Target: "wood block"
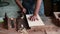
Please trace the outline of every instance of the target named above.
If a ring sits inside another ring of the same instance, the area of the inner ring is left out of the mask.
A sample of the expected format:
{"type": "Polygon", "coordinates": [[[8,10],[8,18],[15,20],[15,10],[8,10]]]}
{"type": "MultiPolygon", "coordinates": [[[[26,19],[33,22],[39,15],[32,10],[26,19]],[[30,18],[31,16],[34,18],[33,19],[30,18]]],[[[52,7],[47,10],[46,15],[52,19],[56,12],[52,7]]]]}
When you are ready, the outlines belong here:
{"type": "Polygon", "coordinates": [[[32,17],[32,14],[28,15],[26,15],[27,20],[30,27],[35,26],[44,26],[45,25],[43,21],[42,20],[39,15],[37,16],[38,20],[39,21],[35,20],[37,21],[32,21],[28,19],[31,15],[32,17]]]}
{"type": "Polygon", "coordinates": [[[54,12],[54,14],[55,18],[53,19],[53,23],[58,26],[60,27],[60,12],[54,12]]]}
{"type": "Polygon", "coordinates": [[[54,12],[54,15],[56,19],[60,19],[59,14],[60,16],[60,12],[54,12]]]}

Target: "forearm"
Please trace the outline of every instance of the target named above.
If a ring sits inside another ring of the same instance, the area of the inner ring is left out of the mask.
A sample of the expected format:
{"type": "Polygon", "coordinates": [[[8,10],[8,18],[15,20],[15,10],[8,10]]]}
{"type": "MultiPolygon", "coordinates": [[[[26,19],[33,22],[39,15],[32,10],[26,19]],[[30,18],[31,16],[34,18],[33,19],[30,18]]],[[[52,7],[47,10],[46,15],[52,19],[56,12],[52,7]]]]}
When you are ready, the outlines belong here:
{"type": "Polygon", "coordinates": [[[39,12],[39,11],[41,4],[42,0],[36,0],[35,9],[34,8],[34,13],[36,16],[39,12]]]}
{"type": "Polygon", "coordinates": [[[21,8],[20,9],[24,8],[22,5],[21,1],[20,0],[16,0],[17,5],[21,8]]]}

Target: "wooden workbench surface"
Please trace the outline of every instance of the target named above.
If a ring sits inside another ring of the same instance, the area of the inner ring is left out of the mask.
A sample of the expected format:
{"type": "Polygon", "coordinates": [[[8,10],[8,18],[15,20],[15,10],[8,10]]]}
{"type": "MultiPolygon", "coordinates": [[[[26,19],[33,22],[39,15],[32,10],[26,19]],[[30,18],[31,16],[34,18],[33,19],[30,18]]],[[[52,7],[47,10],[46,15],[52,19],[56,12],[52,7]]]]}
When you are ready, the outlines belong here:
{"type": "MultiPolygon", "coordinates": [[[[51,25],[40,26],[36,27],[38,26],[34,27],[30,27],[32,28],[26,31],[30,34],[60,34],[60,28],[50,24],[51,25]]],[[[0,28],[0,34],[21,34],[21,32],[18,32],[13,29],[9,30],[2,28],[1,29],[2,25],[0,28]]],[[[25,20],[18,20],[23,22],[25,20]]],[[[1,24],[0,23],[0,25],[1,25],[1,24]]]]}
{"type": "MultiPolygon", "coordinates": [[[[26,31],[30,34],[60,34],[60,28],[53,26],[42,26],[38,27],[34,27],[26,31]]],[[[8,30],[1,28],[0,29],[0,34],[20,34],[20,33],[12,29],[13,30],[8,30]]]]}

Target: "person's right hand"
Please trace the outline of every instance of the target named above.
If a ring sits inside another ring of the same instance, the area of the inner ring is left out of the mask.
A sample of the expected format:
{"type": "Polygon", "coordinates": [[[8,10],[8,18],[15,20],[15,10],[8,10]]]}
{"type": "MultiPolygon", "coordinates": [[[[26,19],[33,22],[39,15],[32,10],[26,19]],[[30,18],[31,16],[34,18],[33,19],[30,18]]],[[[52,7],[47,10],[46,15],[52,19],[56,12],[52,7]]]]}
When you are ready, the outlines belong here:
{"type": "Polygon", "coordinates": [[[26,13],[26,9],[24,8],[22,8],[22,12],[25,13],[26,13]]]}

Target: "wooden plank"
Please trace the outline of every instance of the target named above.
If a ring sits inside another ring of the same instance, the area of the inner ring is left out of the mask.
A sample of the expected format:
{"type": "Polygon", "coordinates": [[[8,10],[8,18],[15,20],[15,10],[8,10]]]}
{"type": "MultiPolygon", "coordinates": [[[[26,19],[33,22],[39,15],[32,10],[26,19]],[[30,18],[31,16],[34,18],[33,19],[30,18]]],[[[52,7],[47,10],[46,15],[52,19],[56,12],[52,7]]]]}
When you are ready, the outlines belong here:
{"type": "Polygon", "coordinates": [[[28,18],[33,15],[31,13],[30,15],[26,15],[27,20],[30,27],[33,26],[41,26],[45,25],[43,21],[42,20],[39,15],[37,16],[38,20],[34,21],[29,20],[28,18]]]}
{"type": "Polygon", "coordinates": [[[60,19],[58,15],[60,14],[60,12],[54,12],[55,17],[56,19],[60,19]]]}

